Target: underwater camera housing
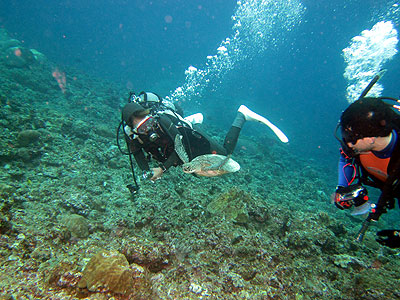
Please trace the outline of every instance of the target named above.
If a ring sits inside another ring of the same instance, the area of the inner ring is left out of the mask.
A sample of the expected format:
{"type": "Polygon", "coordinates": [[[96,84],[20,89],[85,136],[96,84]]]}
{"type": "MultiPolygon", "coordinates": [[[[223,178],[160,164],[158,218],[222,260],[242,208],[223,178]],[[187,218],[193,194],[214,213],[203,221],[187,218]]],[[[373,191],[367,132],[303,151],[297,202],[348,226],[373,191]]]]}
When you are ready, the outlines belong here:
{"type": "Polygon", "coordinates": [[[338,208],[343,210],[352,208],[353,206],[358,207],[363,205],[368,202],[369,198],[368,196],[368,192],[366,188],[360,184],[354,184],[356,185],[351,185],[347,187],[343,187],[339,189],[336,193],[335,200],[335,204],[338,208]]]}

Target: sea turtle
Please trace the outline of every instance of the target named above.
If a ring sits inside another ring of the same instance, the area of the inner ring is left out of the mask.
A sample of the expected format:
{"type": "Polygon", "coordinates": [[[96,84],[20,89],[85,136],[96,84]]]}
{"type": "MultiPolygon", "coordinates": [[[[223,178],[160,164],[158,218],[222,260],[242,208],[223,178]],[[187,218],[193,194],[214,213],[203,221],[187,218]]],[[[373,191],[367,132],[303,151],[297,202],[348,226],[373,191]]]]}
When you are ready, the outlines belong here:
{"type": "Polygon", "coordinates": [[[240,170],[240,165],[229,156],[225,156],[216,154],[205,154],[195,158],[191,161],[183,164],[182,166],[184,173],[194,173],[201,176],[211,177],[223,175],[223,174],[236,172],[240,170]]]}
{"type": "Polygon", "coordinates": [[[240,170],[240,166],[237,162],[230,158],[230,155],[226,156],[215,154],[207,154],[196,157],[190,162],[182,141],[183,136],[178,134],[175,137],[175,151],[184,164],[182,166],[184,173],[193,173],[201,176],[212,177],[223,175],[223,174],[236,172],[240,170]]]}

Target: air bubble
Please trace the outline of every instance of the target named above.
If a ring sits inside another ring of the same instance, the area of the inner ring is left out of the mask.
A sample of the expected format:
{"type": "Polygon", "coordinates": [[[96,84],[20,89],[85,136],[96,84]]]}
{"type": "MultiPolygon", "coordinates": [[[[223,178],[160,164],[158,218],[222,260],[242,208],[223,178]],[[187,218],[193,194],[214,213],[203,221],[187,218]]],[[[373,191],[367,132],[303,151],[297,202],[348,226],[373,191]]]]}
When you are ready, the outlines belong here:
{"type": "Polygon", "coordinates": [[[265,52],[269,48],[275,47],[277,43],[270,37],[274,37],[281,42],[284,38],[284,33],[291,30],[295,25],[300,24],[302,16],[305,10],[299,0],[248,0],[244,1],[238,1],[235,12],[231,18],[234,22],[232,29],[232,36],[223,40],[218,48],[216,54],[206,56],[207,60],[203,69],[197,69],[191,66],[185,71],[186,78],[184,84],[171,93],[167,98],[173,101],[187,101],[201,95],[205,88],[210,85],[215,89],[219,86],[224,75],[235,68],[242,62],[249,59],[253,59],[258,55],[265,52]]]}
{"type": "MultiPolygon", "coordinates": [[[[398,42],[397,31],[391,21],[375,23],[371,30],[366,30],[362,31],[360,36],[356,36],[351,39],[350,46],[342,50],[344,59],[347,64],[344,75],[348,82],[346,97],[350,104],[357,99],[374,76],[382,69],[384,64],[394,56],[397,52],[396,46],[398,42]]],[[[383,91],[383,87],[380,83],[376,83],[367,95],[374,97],[379,97],[383,91]]]]}

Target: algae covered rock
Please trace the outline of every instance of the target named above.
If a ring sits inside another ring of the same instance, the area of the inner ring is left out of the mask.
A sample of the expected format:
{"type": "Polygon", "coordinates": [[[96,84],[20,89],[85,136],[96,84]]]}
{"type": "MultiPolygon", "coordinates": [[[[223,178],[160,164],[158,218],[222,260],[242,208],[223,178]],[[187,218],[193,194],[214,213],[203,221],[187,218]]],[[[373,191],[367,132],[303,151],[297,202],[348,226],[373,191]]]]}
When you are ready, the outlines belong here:
{"type": "Polygon", "coordinates": [[[19,131],[17,138],[18,145],[22,147],[25,147],[32,143],[38,142],[41,135],[41,133],[37,130],[24,130],[20,132],[19,131]]]}
{"type": "Polygon", "coordinates": [[[0,213],[0,234],[6,234],[12,229],[12,225],[10,221],[10,217],[6,216],[8,215],[2,215],[4,214],[0,213]]]}
{"type": "Polygon", "coordinates": [[[70,232],[72,236],[72,237],[79,238],[87,238],[89,235],[89,224],[87,220],[87,219],[80,215],[74,214],[62,217],[62,222],[67,228],[70,232]]]}
{"type": "Polygon", "coordinates": [[[17,47],[11,47],[7,49],[6,49],[4,54],[3,59],[6,65],[10,67],[19,68],[27,67],[28,66],[36,61],[35,57],[31,50],[20,46],[15,46],[17,47]]]}
{"type": "Polygon", "coordinates": [[[220,195],[207,205],[207,210],[212,214],[223,216],[228,220],[232,220],[238,223],[247,223],[249,218],[247,207],[246,203],[251,201],[251,197],[243,191],[235,189],[232,189],[227,192],[220,195]]]}
{"type": "Polygon", "coordinates": [[[81,120],[73,120],[75,121],[68,120],[64,120],[62,125],[61,126],[61,130],[66,134],[70,136],[71,136],[85,140],[87,140],[90,136],[92,129],[87,123],[81,120]]]}
{"type": "MultiPolygon", "coordinates": [[[[6,199],[10,198],[12,194],[16,192],[16,187],[13,186],[5,183],[0,183],[0,194],[2,199],[6,199]]],[[[1,208],[1,204],[0,206],[1,208]]]]}
{"type": "Polygon", "coordinates": [[[334,255],[334,260],[333,262],[335,265],[344,269],[348,269],[350,268],[358,270],[368,269],[370,267],[365,262],[358,258],[350,255],[344,254],[337,254],[339,255],[334,255]]]}
{"type": "Polygon", "coordinates": [[[153,273],[157,273],[171,265],[171,255],[170,250],[161,243],[157,242],[150,241],[145,239],[133,237],[126,237],[122,242],[122,247],[120,250],[125,256],[129,263],[134,263],[146,267],[146,269],[153,273]]]}
{"type": "Polygon", "coordinates": [[[0,34],[0,51],[3,51],[13,47],[17,47],[21,45],[20,41],[19,41],[15,39],[1,39],[1,31],[0,34]]]}
{"type": "Polygon", "coordinates": [[[0,234],[5,234],[9,232],[11,230],[12,226],[11,222],[12,216],[11,209],[14,202],[11,197],[11,194],[15,192],[15,188],[9,185],[2,183],[0,183],[0,234]]]}
{"type": "Polygon", "coordinates": [[[30,49],[30,50],[34,57],[36,61],[40,62],[41,63],[45,62],[47,61],[47,57],[42,53],[38,51],[35,49],[30,49]]]}
{"type": "Polygon", "coordinates": [[[21,42],[15,39],[12,39],[4,28],[0,28],[0,52],[1,52],[8,49],[8,48],[20,46],[21,44],[21,42]]]}
{"type": "Polygon", "coordinates": [[[141,295],[145,294],[148,289],[148,285],[145,275],[145,270],[141,266],[134,264],[129,265],[129,264],[125,256],[117,251],[108,251],[104,250],[99,252],[94,256],[90,260],[83,271],[83,275],[78,284],[78,288],[83,289],[87,288],[90,292],[109,292],[126,295],[132,294],[141,295]]]}

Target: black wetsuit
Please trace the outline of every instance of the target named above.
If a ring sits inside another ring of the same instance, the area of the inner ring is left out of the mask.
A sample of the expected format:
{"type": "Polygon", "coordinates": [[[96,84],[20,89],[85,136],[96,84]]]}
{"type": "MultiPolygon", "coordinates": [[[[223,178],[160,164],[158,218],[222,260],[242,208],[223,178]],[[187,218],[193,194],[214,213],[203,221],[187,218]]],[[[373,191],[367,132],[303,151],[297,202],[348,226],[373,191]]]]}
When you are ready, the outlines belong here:
{"type": "MultiPolygon", "coordinates": [[[[157,121],[151,133],[154,133],[157,138],[150,139],[151,134],[140,135],[130,141],[130,148],[134,156],[137,163],[141,170],[149,170],[149,160],[144,153],[150,154],[152,158],[159,162],[161,167],[165,170],[173,166],[177,166],[183,164],[182,160],[178,156],[174,149],[174,141],[177,134],[183,135],[182,141],[190,160],[200,155],[215,153],[214,154],[228,155],[232,153],[236,145],[239,135],[241,129],[241,125],[231,127],[225,139],[223,147],[206,134],[196,125],[191,128],[177,117],[164,113],[158,113],[156,117],[157,121]]],[[[233,124],[243,124],[245,120],[242,114],[238,114],[237,119],[243,119],[233,124]]]]}

